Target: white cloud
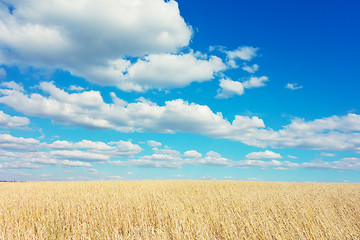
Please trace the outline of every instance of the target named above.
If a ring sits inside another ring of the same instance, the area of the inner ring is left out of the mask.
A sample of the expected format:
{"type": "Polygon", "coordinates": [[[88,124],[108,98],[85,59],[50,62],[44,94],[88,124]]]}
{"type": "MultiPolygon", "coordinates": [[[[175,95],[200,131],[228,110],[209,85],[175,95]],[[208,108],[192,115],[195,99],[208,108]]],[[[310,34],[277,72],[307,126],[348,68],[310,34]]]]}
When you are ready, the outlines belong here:
{"type": "Polygon", "coordinates": [[[161,143],[153,140],[149,140],[148,142],[147,140],[147,144],[151,147],[159,147],[163,144],[161,143]]]}
{"type": "Polygon", "coordinates": [[[7,74],[4,68],[0,68],[0,79],[5,78],[7,74]]]}
{"type": "Polygon", "coordinates": [[[105,154],[109,156],[118,157],[132,156],[142,151],[142,149],[139,145],[131,143],[130,141],[123,141],[121,140],[117,142],[111,142],[107,143],[96,141],[97,142],[87,140],[83,140],[80,142],[72,143],[74,142],[62,141],[58,140],[50,144],[47,144],[46,147],[53,149],[69,150],[80,149],[85,149],[90,152],[95,153],[105,154]]]}
{"type": "Polygon", "coordinates": [[[242,95],[244,92],[244,88],[241,82],[233,81],[229,79],[221,79],[220,82],[220,88],[216,97],[217,98],[227,98],[231,97],[235,95],[242,95]]]}
{"type": "MultiPolygon", "coordinates": [[[[54,69],[61,68],[81,77],[91,77],[87,80],[106,85],[109,77],[110,66],[126,57],[141,57],[149,54],[176,53],[179,49],[188,45],[192,34],[191,27],[186,24],[180,14],[177,2],[173,1],[153,0],[106,0],[102,1],[88,0],[76,2],[68,0],[17,0],[15,1],[4,1],[15,8],[10,14],[5,4],[0,4],[0,64],[13,64],[43,68],[54,69]],[[99,76],[94,73],[90,74],[86,73],[93,69],[103,69],[99,76]],[[105,82],[100,82],[102,77],[105,82]]],[[[122,89],[126,88],[123,83],[122,89]]]]}
{"type": "Polygon", "coordinates": [[[195,150],[189,150],[183,153],[183,157],[188,158],[201,158],[202,156],[203,155],[195,150]]]}
{"type": "Polygon", "coordinates": [[[27,151],[34,151],[38,148],[40,143],[38,140],[31,138],[14,137],[14,136],[7,134],[0,134],[0,149],[12,150],[27,151]]]}
{"type": "Polygon", "coordinates": [[[73,142],[57,140],[58,141],[56,141],[46,146],[53,149],[82,149],[101,150],[106,151],[115,149],[111,146],[103,142],[98,142],[100,141],[95,142],[87,140],[83,140],[80,142],[73,143],[73,142]]]}
{"type": "Polygon", "coordinates": [[[4,112],[0,110],[0,128],[6,128],[4,129],[15,128],[24,128],[30,123],[29,119],[25,117],[21,117],[15,116],[13,117],[4,113],[4,112]]]}
{"type": "Polygon", "coordinates": [[[265,152],[253,152],[246,155],[246,158],[253,159],[280,159],[283,157],[278,153],[277,153],[267,150],[263,151],[265,152]]]}
{"type": "Polygon", "coordinates": [[[282,165],[282,162],[278,161],[273,159],[274,160],[269,161],[257,160],[246,160],[238,161],[234,166],[241,168],[253,168],[255,167],[260,168],[277,167],[282,165]]]}
{"type": "Polygon", "coordinates": [[[249,65],[245,64],[244,65],[242,68],[243,70],[248,72],[251,73],[256,73],[254,72],[258,71],[259,67],[257,64],[253,64],[252,66],[247,66],[249,65]]]}
{"type": "Polygon", "coordinates": [[[231,68],[238,68],[239,67],[235,60],[231,59],[230,59],[226,61],[226,64],[231,68]]]}
{"type": "Polygon", "coordinates": [[[214,114],[208,107],[195,104],[190,104],[180,99],[166,102],[165,106],[159,106],[154,103],[140,99],[139,102],[131,103],[127,103],[113,95],[113,99],[114,103],[108,104],[104,102],[99,92],[93,91],[70,94],[57,88],[51,83],[42,82],[39,87],[51,96],[47,97],[37,94],[27,95],[21,92],[14,90],[7,90],[1,89],[0,92],[3,96],[0,97],[0,102],[12,107],[18,111],[27,114],[25,115],[51,118],[54,122],[67,125],[75,125],[89,128],[110,129],[114,129],[124,132],[143,131],[168,132],[174,132],[178,131],[187,132],[192,132],[203,131],[214,134],[224,131],[228,127],[229,123],[224,119],[221,114],[214,114]],[[214,126],[219,126],[220,123],[220,128],[214,128],[214,126]]]}
{"type": "Polygon", "coordinates": [[[108,176],[109,179],[114,181],[118,181],[123,180],[123,177],[121,176],[108,176]]]}
{"type": "Polygon", "coordinates": [[[338,161],[328,162],[320,160],[310,162],[306,162],[301,165],[302,167],[307,168],[323,169],[338,170],[360,170],[360,159],[358,158],[344,158],[338,161]]]}
{"type": "Polygon", "coordinates": [[[128,132],[141,131],[171,133],[180,132],[200,134],[215,138],[220,138],[243,142],[248,145],[262,147],[289,147],[329,151],[360,151],[360,115],[350,114],[343,116],[335,116],[309,121],[298,118],[293,119],[290,124],[277,131],[265,126],[263,120],[255,116],[251,117],[236,115],[234,120],[230,123],[220,112],[214,113],[208,106],[185,102],[180,99],[165,102],[164,106],[160,106],[143,98],[133,103],[128,103],[112,94],[113,103],[105,103],[98,91],[88,91],[70,94],[56,87],[51,83],[41,83],[39,88],[49,96],[38,94],[27,94],[16,90],[0,89],[0,103],[7,105],[26,115],[48,118],[59,124],[80,126],[88,128],[107,129],[114,129],[121,132],[128,132]]]}
{"type": "Polygon", "coordinates": [[[135,144],[134,145],[131,141],[127,141],[119,140],[121,141],[114,142],[110,142],[107,144],[113,145],[116,147],[111,151],[106,151],[104,152],[108,154],[111,156],[117,157],[121,157],[132,156],[139,153],[143,150],[139,145],[135,144]]]}
{"type": "Polygon", "coordinates": [[[248,61],[257,56],[257,52],[258,48],[256,48],[248,46],[242,46],[244,47],[239,47],[239,48],[232,51],[224,51],[227,53],[227,57],[230,59],[235,59],[239,58],[239,59],[248,61]]]}
{"type": "Polygon", "coordinates": [[[16,90],[20,91],[24,91],[24,89],[22,85],[17,83],[13,81],[9,81],[11,82],[2,82],[0,85],[1,86],[7,88],[16,90]]]}
{"type": "MultiPolygon", "coordinates": [[[[154,148],[154,154],[142,156],[135,158],[131,157],[120,161],[116,160],[117,156],[113,154],[112,150],[105,150],[100,152],[96,152],[97,148],[89,149],[81,151],[77,149],[71,150],[56,150],[46,151],[51,144],[41,143],[38,140],[30,138],[20,138],[14,137],[8,134],[2,134],[0,137],[0,154],[1,168],[5,169],[28,168],[40,168],[46,165],[54,166],[73,167],[93,167],[89,162],[107,163],[127,167],[154,167],[177,168],[188,165],[210,165],[226,167],[247,168],[272,168],[282,170],[297,168],[312,168],[336,170],[360,170],[360,158],[345,158],[335,161],[329,162],[321,160],[316,160],[308,162],[297,163],[286,161],[278,161],[273,158],[281,158],[280,154],[269,151],[251,153],[246,157],[250,159],[236,161],[223,157],[219,153],[212,151],[207,152],[205,157],[200,153],[195,150],[191,150],[185,151],[183,155],[179,152],[168,147],[161,149],[154,148]],[[273,159],[271,160],[259,160],[264,159],[273,159]]],[[[115,143],[122,143],[120,141],[115,143]]]]}
{"type": "Polygon", "coordinates": [[[84,88],[79,86],[71,85],[69,88],[70,91],[82,92],[80,91],[84,90],[84,88]]]}
{"type": "Polygon", "coordinates": [[[51,156],[62,159],[69,159],[87,161],[92,162],[101,161],[105,161],[110,159],[110,156],[103,154],[93,153],[84,151],[74,150],[71,151],[67,150],[58,150],[54,151],[51,151],[49,152],[51,156]]]}
{"type": "Polygon", "coordinates": [[[107,144],[102,142],[96,142],[85,140],[75,143],[64,141],[56,141],[50,144],[31,138],[20,138],[7,134],[0,134],[0,160],[5,162],[5,168],[37,168],[46,165],[53,165],[73,167],[91,167],[91,164],[86,162],[92,162],[103,163],[113,159],[117,159],[120,157],[130,157],[142,151],[141,147],[128,141],[123,141],[111,142],[107,144]],[[52,150],[54,149],[62,149],[60,150],[52,150]]]}
{"type": "Polygon", "coordinates": [[[266,85],[265,82],[267,82],[269,80],[268,77],[264,76],[260,77],[252,77],[248,80],[242,83],[245,89],[246,88],[257,88],[262,87],[266,85]]]}
{"type": "Polygon", "coordinates": [[[75,161],[63,160],[65,161],[61,161],[60,164],[64,166],[75,167],[92,167],[92,165],[90,163],[86,162],[79,161],[75,161]]]}
{"type": "Polygon", "coordinates": [[[320,156],[327,157],[335,157],[335,154],[326,152],[322,152],[321,151],[320,156]]]}
{"type": "Polygon", "coordinates": [[[293,90],[295,90],[303,88],[303,86],[300,86],[296,83],[287,83],[287,86],[286,84],[285,88],[293,90]]]}
{"type": "Polygon", "coordinates": [[[193,82],[201,82],[208,81],[214,78],[214,74],[227,68],[221,59],[215,56],[211,56],[209,59],[197,58],[193,52],[186,54],[152,54],[145,57],[132,64],[128,61],[120,61],[114,62],[106,67],[89,69],[86,74],[88,79],[100,79],[96,82],[100,84],[104,81],[104,76],[108,84],[116,85],[121,89],[125,91],[143,91],[154,88],[174,88],[186,86],[193,82]]]}
{"type": "Polygon", "coordinates": [[[243,82],[233,81],[229,79],[221,79],[219,84],[220,88],[217,93],[216,98],[229,98],[234,96],[235,95],[241,95],[244,93],[244,89],[247,88],[256,88],[265,86],[265,82],[269,80],[268,79],[265,75],[261,77],[252,77],[248,80],[243,82]]]}
{"type": "Polygon", "coordinates": [[[202,154],[197,152],[196,150],[191,150],[187,151],[181,156],[178,151],[172,150],[166,152],[165,149],[160,149],[158,153],[155,153],[151,155],[147,155],[136,159],[132,159],[125,161],[111,161],[110,163],[120,166],[127,167],[143,167],[166,168],[180,168],[186,165],[208,165],[226,167],[249,168],[258,168],[277,167],[282,165],[282,163],[278,161],[274,160],[269,161],[255,160],[247,160],[235,161],[222,157],[219,153],[212,151],[208,152],[205,157],[202,157],[202,154]]]}
{"type": "Polygon", "coordinates": [[[298,159],[298,157],[291,155],[287,155],[288,158],[294,159],[298,159]]]}

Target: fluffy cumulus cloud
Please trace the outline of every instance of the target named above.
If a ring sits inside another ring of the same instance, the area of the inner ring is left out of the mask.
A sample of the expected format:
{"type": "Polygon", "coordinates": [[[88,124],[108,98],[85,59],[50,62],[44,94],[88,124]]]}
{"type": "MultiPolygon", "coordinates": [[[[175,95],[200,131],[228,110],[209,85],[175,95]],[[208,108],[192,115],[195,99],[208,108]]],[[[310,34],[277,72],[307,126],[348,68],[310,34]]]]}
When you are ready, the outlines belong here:
{"type": "Polygon", "coordinates": [[[112,94],[113,103],[105,103],[99,92],[95,91],[86,91],[79,93],[69,93],[56,87],[53,83],[44,82],[39,85],[44,94],[30,94],[14,89],[0,89],[0,103],[7,105],[24,114],[30,116],[49,118],[54,122],[59,124],[81,126],[86,128],[101,129],[114,129],[121,132],[129,132],[140,131],[170,133],[180,132],[202,134],[210,137],[228,139],[242,142],[248,145],[262,147],[290,147],[321,150],[342,151],[350,150],[355,151],[360,151],[360,116],[355,114],[349,114],[345,116],[335,116],[309,121],[298,118],[293,119],[290,124],[277,131],[265,126],[264,121],[256,116],[252,117],[236,115],[232,122],[228,121],[220,112],[214,113],[208,106],[190,103],[180,99],[165,102],[165,105],[161,106],[142,98],[135,102],[129,103],[112,94]]]}
{"type": "Polygon", "coordinates": [[[0,128],[10,129],[11,128],[25,128],[30,122],[30,120],[29,119],[25,117],[11,116],[7,114],[2,111],[0,111],[0,128]]]}
{"type": "Polygon", "coordinates": [[[248,80],[243,82],[235,81],[233,81],[229,79],[221,79],[219,84],[220,88],[217,93],[216,98],[229,98],[234,96],[235,95],[241,95],[244,93],[244,89],[247,88],[256,88],[263,87],[267,84],[265,84],[269,79],[265,76],[261,76],[263,77],[252,77],[248,80]]]}
{"type": "Polygon", "coordinates": [[[184,54],[152,54],[140,59],[133,63],[128,60],[122,60],[113,61],[106,66],[90,68],[84,73],[86,78],[91,79],[97,83],[109,85],[115,85],[119,88],[126,91],[143,91],[154,88],[160,89],[165,88],[173,88],[186,86],[193,82],[202,82],[211,80],[219,72],[226,69],[226,66],[219,57],[211,56],[210,58],[191,52],[184,54]]]}
{"type": "Polygon", "coordinates": [[[180,14],[177,2],[173,1],[153,0],[136,0],[132,1],[122,0],[107,0],[103,1],[89,0],[75,2],[68,0],[31,1],[17,0],[13,1],[1,1],[0,6],[0,64],[28,66],[51,69],[64,69],[75,75],[85,77],[90,81],[105,85],[115,85],[124,90],[131,90],[140,91],[150,87],[171,87],[186,84],[190,81],[204,81],[204,78],[212,77],[212,71],[218,71],[220,62],[214,57],[207,60],[200,60],[191,55],[171,55],[189,44],[192,33],[191,27],[187,25],[180,14]],[[145,81],[143,71],[149,71],[153,74],[159,73],[159,67],[169,72],[184,67],[188,67],[189,64],[194,64],[184,83],[179,83],[177,79],[169,79],[169,86],[164,82],[164,78],[174,76],[163,74],[143,87],[135,83],[145,81]],[[142,57],[147,56],[144,60],[140,60],[130,67],[127,57],[142,57]],[[178,67],[165,64],[169,58],[178,62],[178,67]]]}
{"type": "Polygon", "coordinates": [[[242,95],[244,92],[244,88],[241,82],[235,81],[233,81],[229,79],[221,79],[219,84],[220,88],[216,97],[219,98],[227,98],[231,97],[235,95],[242,95]]]}
{"type": "Polygon", "coordinates": [[[189,150],[183,153],[183,157],[194,158],[201,158],[202,156],[203,155],[195,150],[189,150]]]}
{"type": "Polygon", "coordinates": [[[271,151],[267,150],[263,152],[253,152],[246,155],[246,158],[253,159],[278,159],[282,158],[280,154],[278,153],[273,152],[271,151]]]}
{"type": "Polygon", "coordinates": [[[239,59],[248,61],[257,56],[257,54],[258,48],[256,48],[249,46],[243,46],[231,51],[225,51],[229,59],[239,59]]]}

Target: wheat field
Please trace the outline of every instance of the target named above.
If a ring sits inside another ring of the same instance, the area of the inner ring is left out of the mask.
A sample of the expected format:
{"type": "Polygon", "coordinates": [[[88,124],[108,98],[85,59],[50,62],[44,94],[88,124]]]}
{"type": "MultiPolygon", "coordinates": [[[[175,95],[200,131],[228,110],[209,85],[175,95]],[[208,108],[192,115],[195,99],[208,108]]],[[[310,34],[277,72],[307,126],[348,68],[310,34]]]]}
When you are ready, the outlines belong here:
{"type": "Polygon", "coordinates": [[[0,239],[360,239],[360,184],[322,183],[271,183],[224,181],[124,181],[122,182],[44,182],[0,183],[0,239]]]}

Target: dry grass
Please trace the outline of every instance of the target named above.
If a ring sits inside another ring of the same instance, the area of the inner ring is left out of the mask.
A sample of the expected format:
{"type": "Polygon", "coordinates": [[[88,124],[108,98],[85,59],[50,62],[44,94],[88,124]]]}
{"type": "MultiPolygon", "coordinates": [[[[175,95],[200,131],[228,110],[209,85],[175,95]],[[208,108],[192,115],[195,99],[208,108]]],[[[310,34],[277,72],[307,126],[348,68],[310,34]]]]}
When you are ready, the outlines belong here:
{"type": "Polygon", "coordinates": [[[288,183],[223,182],[187,181],[139,181],[137,182],[57,182],[0,183],[0,239],[360,239],[360,184],[288,183]]]}

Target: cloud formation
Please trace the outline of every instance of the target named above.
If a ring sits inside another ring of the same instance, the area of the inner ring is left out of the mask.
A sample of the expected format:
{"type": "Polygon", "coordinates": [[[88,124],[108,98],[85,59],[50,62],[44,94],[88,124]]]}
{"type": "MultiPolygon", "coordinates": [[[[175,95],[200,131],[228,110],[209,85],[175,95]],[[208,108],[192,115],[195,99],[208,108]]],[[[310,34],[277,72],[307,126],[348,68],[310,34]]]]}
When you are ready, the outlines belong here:
{"type": "Polygon", "coordinates": [[[235,81],[233,81],[229,79],[220,79],[220,85],[219,83],[220,88],[217,93],[216,98],[229,98],[234,96],[235,95],[241,95],[244,93],[244,89],[248,89],[255,88],[263,87],[267,84],[264,83],[269,80],[267,76],[264,76],[260,77],[252,77],[248,80],[243,82],[235,81]]]}
{"type": "Polygon", "coordinates": [[[225,51],[229,59],[239,59],[248,61],[257,56],[257,54],[258,48],[256,48],[249,46],[243,46],[231,51],[225,51]]]}
{"type": "Polygon", "coordinates": [[[214,78],[215,74],[227,68],[219,57],[213,56],[208,58],[201,55],[191,52],[184,54],[151,54],[139,59],[133,63],[129,60],[121,59],[109,62],[107,66],[92,67],[83,73],[83,76],[101,85],[113,85],[125,91],[135,91],[142,92],[151,89],[175,88],[184,87],[193,82],[201,82],[208,81],[214,78]]]}
{"type": "Polygon", "coordinates": [[[76,167],[84,167],[88,168],[93,167],[93,163],[102,164],[111,164],[124,167],[179,168],[186,166],[209,165],[223,167],[248,168],[272,168],[282,170],[301,168],[332,170],[360,170],[360,158],[345,158],[330,162],[317,159],[309,162],[303,162],[299,163],[287,161],[282,161],[274,160],[282,158],[280,154],[267,150],[263,152],[254,152],[247,154],[245,160],[234,160],[226,158],[214,151],[207,152],[204,156],[196,150],[188,150],[182,153],[165,146],[164,148],[153,148],[153,154],[134,157],[142,151],[139,145],[130,142],[122,141],[106,143],[97,141],[84,140],[75,143],[59,140],[49,144],[30,138],[21,138],[6,134],[0,134],[0,168],[5,169],[14,169],[41,168],[45,166],[76,167]],[[118,160],[119,156],[124,160],[118,160]]]}
{"type": "Polygon", "coordinates": [[[16,129],[23,128],[27,127],[30,122],[30,120],[29,119],[25,117],[11,116],[7,114],[2,111],[0,111],[0,128],[11,129],[16,129]]]}
{"type": "MultiPolygon", "coordinates": [[[[161,63],[155,61],[157,54],[177,53],[181,48],[188,45],[192,34],[192,29],[185,22],[180,14],[177,2],[173,1],[153,0],[137,0],[129,1],[107,0],[103,1],[87,0],[76,2],[68,0],[50,0],[46,1],[24,0],[6,1],[0,2],[0,64],[27,66],[50,69],[64,69],[78,76],[85,77],[90,81],[104,85],[113,84],[124,90],[131,90],[140,91],[139,87],[132,86],[131,81],[121,80],[121,74],[128,57],[142,57],[147,55],[150,60],[155,67],[161,67],[161,63]],[[117,74],[115,79],[109,78],[117,74]]],[[[174,54],[165,56],[175,58],[174,54]]],[[[138,76],[135,80],[142,80],[138,76]]],[[[151,69],[152,65],[146,67],[151,69]]],[[[137,74],[141,73],[140,69],[137,74]]]]}
{"type": "Polygon", "coordinates": [[[296,83],[286,83],[288,84],[284,87],[291,90],[297,90],[303,88],[303,86],[301,86],[296,83]]]}
{"type": "Polygon", "coordinates": [[[253,152],[246,155],[246,158],[253,159],[280,159],[283,157],[278,153],[277,153],[267,150],[263,151],[265,152],[253,152]]]}
{"type": "Polygon", "coordinates": [[[220,85],[220,89],[218,89],[218,93],[216,96],[216,98],[229,98],[235,95],[242,95],[244,92],[244,88],[242,83],[237,81],[233,81],[229,79],[221,79],[220,82],[219,87],[220,85]]]}
{"type": "Polygon", "coordinates": [[[249,65],[245,64],[244,65],[242,68],[243,70],[248,72],[251,73],[255,73],[257,70],[258,72],[259,66],[260,65],[254,64],[251,66],[247,66],[249,65]]]}
{"type": "Polygon", "coordinates": [[[0,103],[7,105],[28,116],[48,118],[59,124],[79,126],[94,129],[112,129],[122,132],[131,132],[140,131],[167,133],[174,133],[179,132],[200,134],[215,138],[220,138],[238,141],[251,146],[280,148],[289,147],[318,150],[343,151],[360,151],[360,115],[350,114],[343,116],[335,116],[309,121],[299,118],[292,119],[291,123],[276,131],[270,128],[266,128],[264,121],[256,116],[252,117],[237,115],[231,123],[220,112],[214,113],[208,106],[190,103],[180,99],[165,102],[162,107],[141,97],[137,102],[129,103],[112,94],[113,103],[105,103],[99,92],[95,91],[85,91],[81,93],[69,93],[56,87],[53,83],[42,82],[39,87],[47,96],[39,94],[29,94],[13,89],[0,89],[0,103]]]}
{"type": "Polygon", "coordinates": [[[9,134],[0,134],[0,159],[3,168],[39,168],[48,165],[54,165],[68,167],[92,167],[91,163],[103,163],[108,161],[111,159],[115,159],[133,156],[141,152],[142,148],[138,145],[134,144],[129,141],[121,141],[105,143],[98,141],[83,140],[79,142],[71,142],[62,140],[58,140],[52,143],[47,143],[31,138],[15,137],[9,134]]]}

